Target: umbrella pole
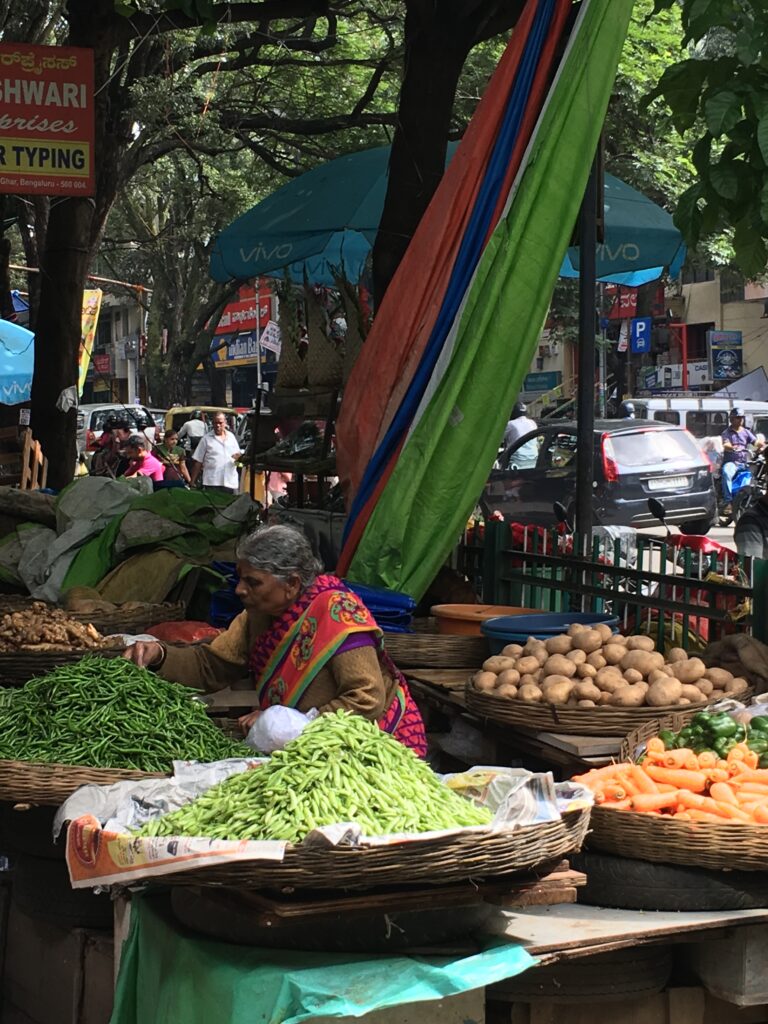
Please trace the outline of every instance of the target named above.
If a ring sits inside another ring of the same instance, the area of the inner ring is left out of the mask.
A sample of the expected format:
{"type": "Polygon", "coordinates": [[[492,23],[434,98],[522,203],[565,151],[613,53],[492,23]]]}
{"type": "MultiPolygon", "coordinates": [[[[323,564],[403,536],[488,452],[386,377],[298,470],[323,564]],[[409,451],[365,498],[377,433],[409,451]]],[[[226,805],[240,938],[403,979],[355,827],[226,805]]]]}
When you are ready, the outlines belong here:
{"type": "Polygon", "coordinates": [[[595,306],[596,276],[597,200],[599,169],[597,154],[591,168],[581,208],[579,224],[579,332],[577,418],[579,442],[576,465],[576,528],[588,550],[591,543],[593,512],[594,445],[596,349],[595,306]]]}

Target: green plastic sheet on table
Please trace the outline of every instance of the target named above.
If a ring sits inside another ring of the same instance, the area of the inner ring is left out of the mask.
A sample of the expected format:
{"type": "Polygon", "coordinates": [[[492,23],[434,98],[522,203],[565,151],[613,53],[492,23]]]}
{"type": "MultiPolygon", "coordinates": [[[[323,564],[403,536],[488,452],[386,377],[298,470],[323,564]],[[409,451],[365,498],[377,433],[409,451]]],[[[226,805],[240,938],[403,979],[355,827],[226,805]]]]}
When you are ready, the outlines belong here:
{"type": "Polygon", "coordinates": [[[318,1016],[359,1017],[379,1008],[439,999],[489,985],[520,974],[537,962],[520,946],[513,943],[496,944],[479,953],[462,957],[421,957],[342,954],[274,950],[224,943],[194,936],[168,920],[146,899],[139,897],[132,901],[131,927],[122,954],[111,1024],[294,1024],[318,1016]]]}

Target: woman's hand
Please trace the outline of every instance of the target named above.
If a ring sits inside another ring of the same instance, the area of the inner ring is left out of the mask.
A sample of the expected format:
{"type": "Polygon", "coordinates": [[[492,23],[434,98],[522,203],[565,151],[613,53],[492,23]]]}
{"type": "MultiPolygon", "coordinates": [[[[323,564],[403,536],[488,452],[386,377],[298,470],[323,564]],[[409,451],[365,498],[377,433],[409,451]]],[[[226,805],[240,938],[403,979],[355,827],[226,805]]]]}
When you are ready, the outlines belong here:
{"type": "Polygon", "coordinates": [[[158,665],[162,662],[164,654],[164,648],[158,641],[137,641],[126,649],[123,654],[123,657],[133,662],[140,667],[149,668],[158,665]]]}
{"type": "Polygon", "coordinates": [[[242,730],[244,735],[246,735],[261,713],[261,710],[256,710],[239,718],[238,722],[242,730]]]}

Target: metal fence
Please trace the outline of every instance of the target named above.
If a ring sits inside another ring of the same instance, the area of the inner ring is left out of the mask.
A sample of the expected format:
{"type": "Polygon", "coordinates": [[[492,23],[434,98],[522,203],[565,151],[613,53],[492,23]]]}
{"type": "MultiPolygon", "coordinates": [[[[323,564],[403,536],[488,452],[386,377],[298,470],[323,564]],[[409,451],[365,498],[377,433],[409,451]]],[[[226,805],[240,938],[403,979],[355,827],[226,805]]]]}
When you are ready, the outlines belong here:
{"type": "Polygon", "coordinates": [[[623,631],[648,633],[660,644],[664,640],[695,650],[728,633],[746,631],[765,641],[768,631],[766,593],[768,586],[768,563],[692,551],[669,538],[638,535],[632,530],[596,530],[592,538],[494,521],[469,528],[456,552],[456,567],[471,580],[485,603],[554,611],[581,611],[614,615],[623,631]]]}

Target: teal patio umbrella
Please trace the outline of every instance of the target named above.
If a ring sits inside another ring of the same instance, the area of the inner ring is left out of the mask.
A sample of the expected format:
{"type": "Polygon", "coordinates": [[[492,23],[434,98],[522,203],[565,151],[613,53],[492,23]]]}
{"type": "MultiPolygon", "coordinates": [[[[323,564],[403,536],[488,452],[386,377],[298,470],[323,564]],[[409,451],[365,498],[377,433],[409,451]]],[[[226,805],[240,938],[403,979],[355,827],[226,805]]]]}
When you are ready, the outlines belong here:
{"type": "MultiPolygon", "coordinates": [[[[387,185],[390,147],[386,146],[348,154],[321,165],[288,182],[227,227],[214,242],[210,264],[211,275],[216,281],[244,280],[289,269],[294,279],[302,279],[304,272],[316,284],[334,285],[334,270],[342,270],[349,281],[359,281],[379,226],[387,185]]],[[[606,173],[604,190],[605,242],[598,248],[597,279],[635,286],[657,278],[668,267],[674,275],[685,257],[685,245],[669,214],[624,182],[606,173]]],[[[569,249],[560,272],[563,277],[578,277],[578,249],[569,249]]],[[[451,158],[458,143],[448,145],[447,160],[451,158]]]]}

